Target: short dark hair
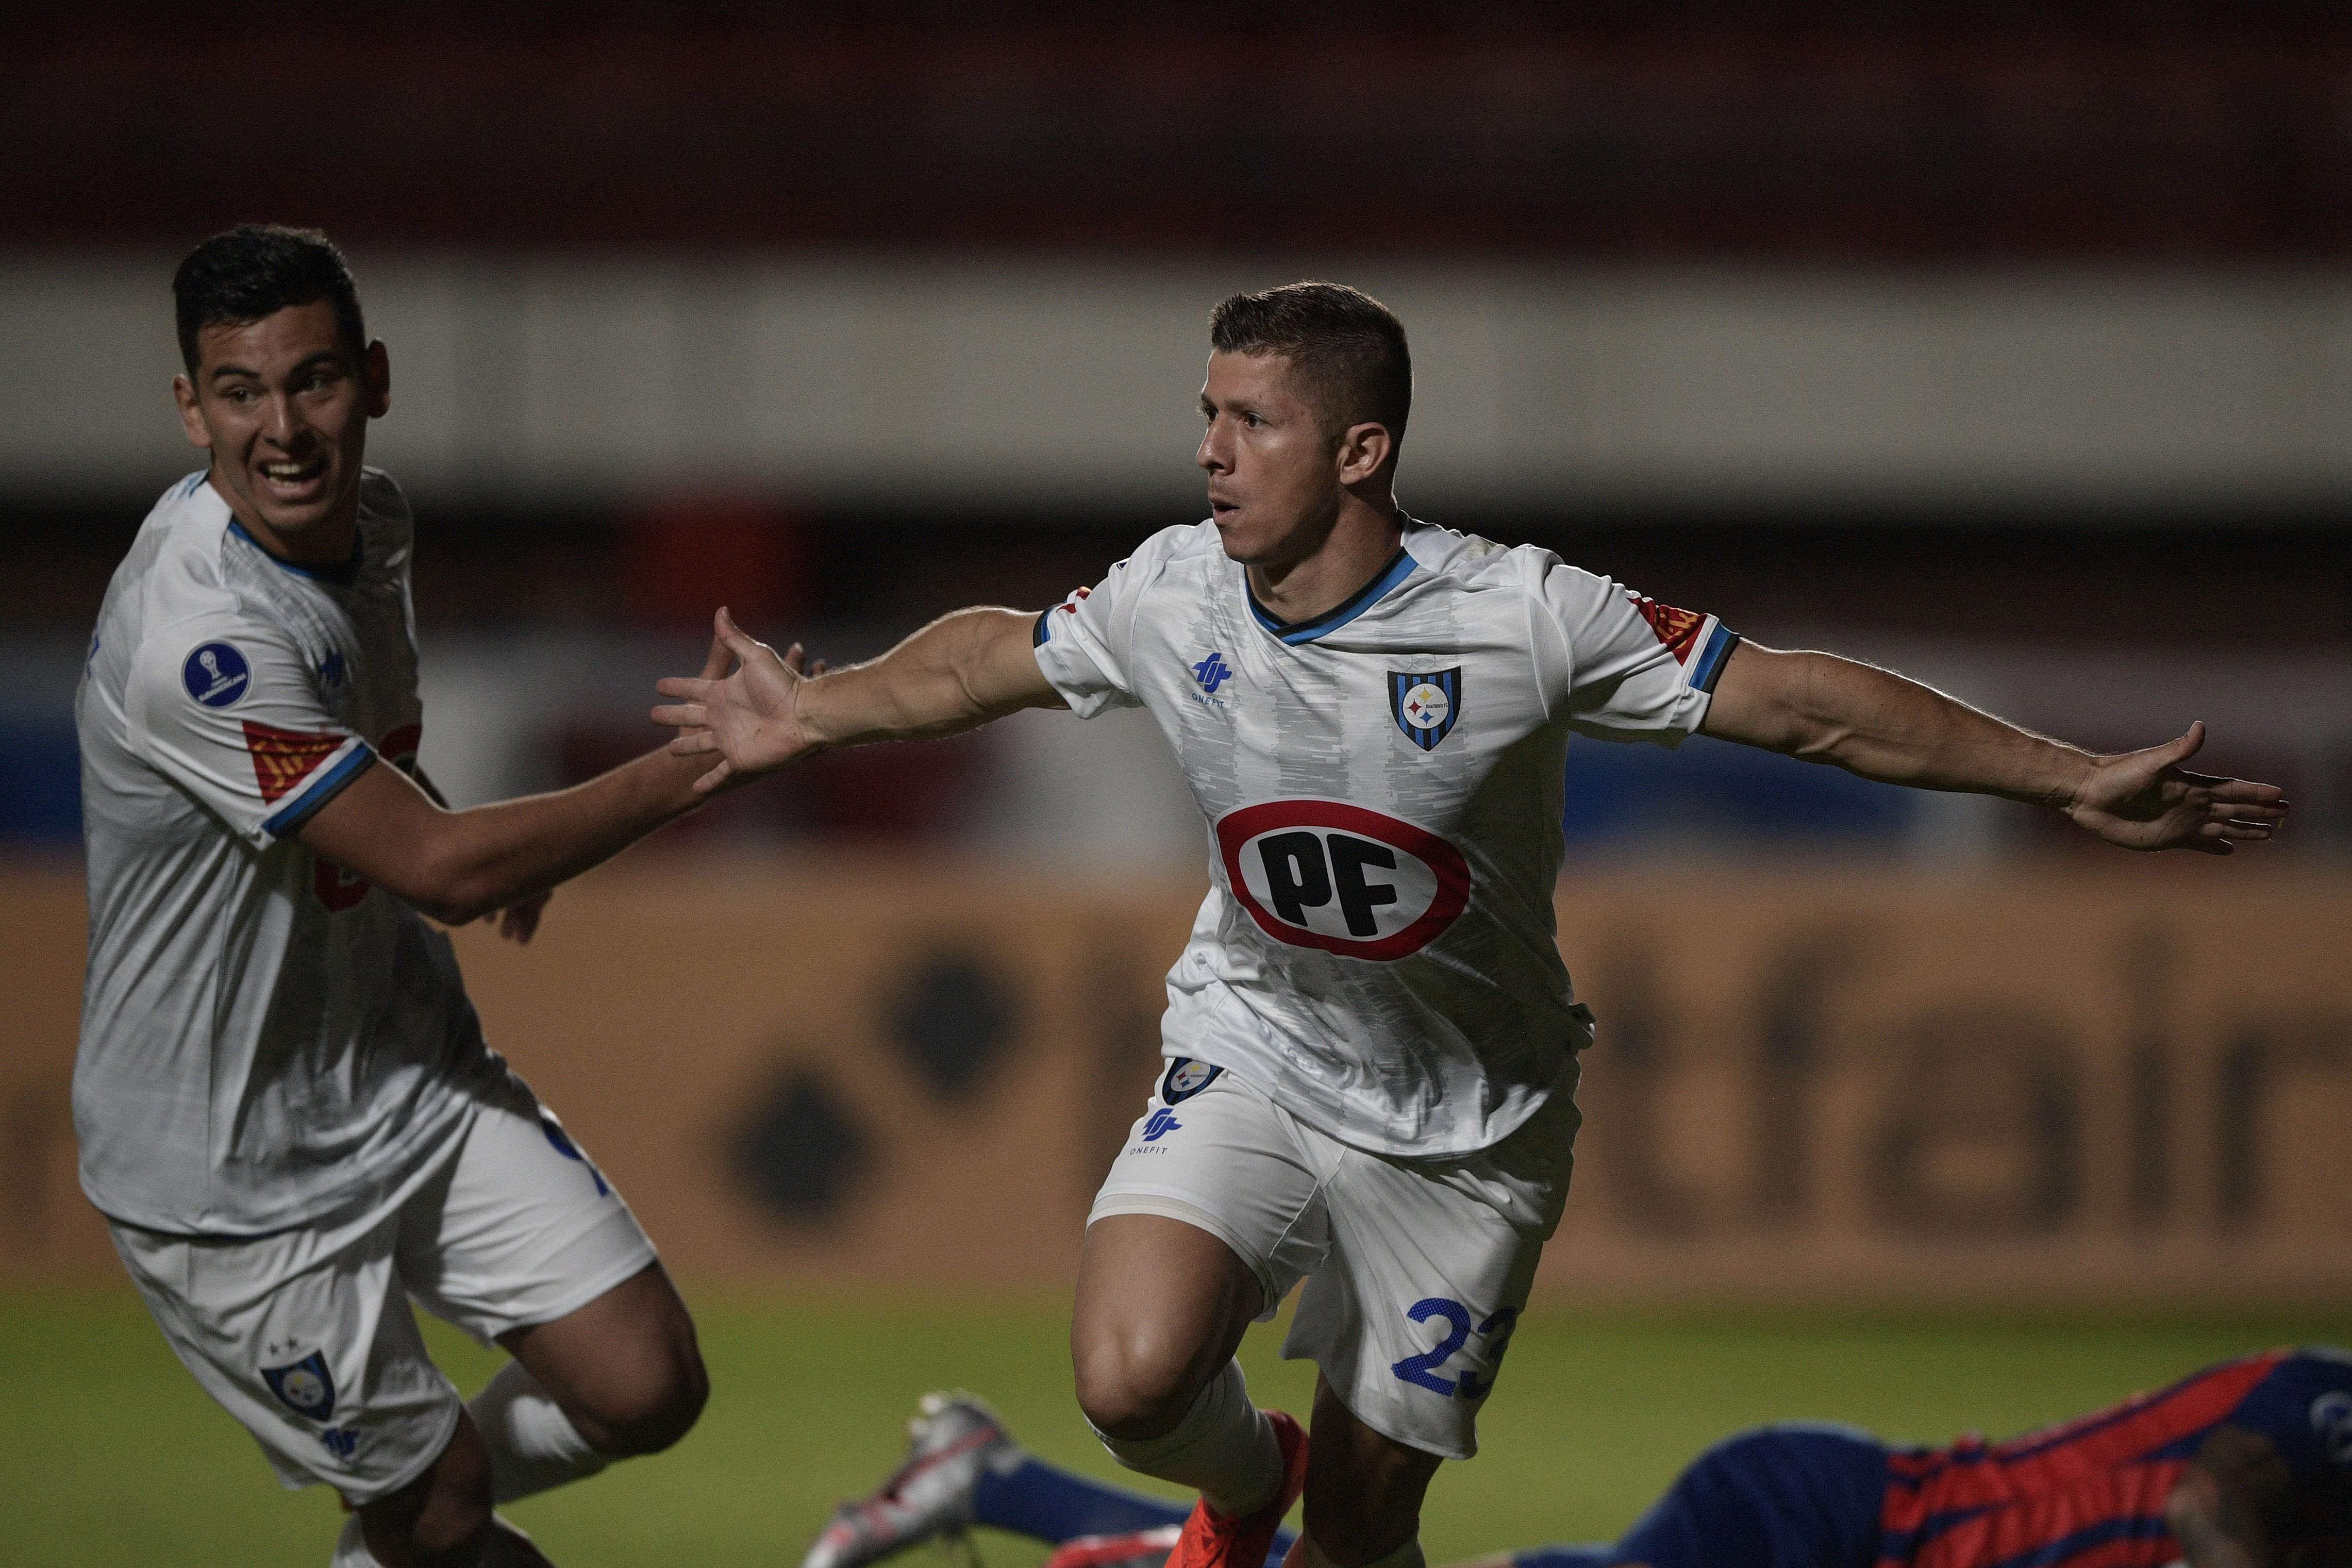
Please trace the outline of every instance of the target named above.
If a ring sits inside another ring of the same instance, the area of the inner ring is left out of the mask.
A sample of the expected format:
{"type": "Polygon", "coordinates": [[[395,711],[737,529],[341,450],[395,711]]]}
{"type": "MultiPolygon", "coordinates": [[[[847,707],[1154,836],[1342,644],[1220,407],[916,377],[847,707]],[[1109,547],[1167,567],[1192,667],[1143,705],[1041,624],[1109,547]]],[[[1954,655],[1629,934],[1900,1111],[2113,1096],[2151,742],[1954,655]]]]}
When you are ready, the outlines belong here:
{"type": "Polygon", "coordinates": [[[1283,356],[1302,380],[1305,391],[1334,432],[1368,419],[1386,426],[1394,446],[1401,447],[1412,400],[1412,366],[1404,328],[1395,313],[1355,288],[1310,279],[1255,293],[1238,293],[1219,303],[1211,314],[1211,344],[1218,352],[1283,356]]]}
{"type": "Polygon", "coordinates": [[[189,375],[196,374],[200,363],[199,334],[204,328],[219,323],[242,324],[257,321],[285,308],[331,300],[339,326],[355,354],[365,349],[366,334],[355,283],[344,257],[320,230],[250,223],[205,239],[184,259],[173,278],[177,333],[189,375]]]}

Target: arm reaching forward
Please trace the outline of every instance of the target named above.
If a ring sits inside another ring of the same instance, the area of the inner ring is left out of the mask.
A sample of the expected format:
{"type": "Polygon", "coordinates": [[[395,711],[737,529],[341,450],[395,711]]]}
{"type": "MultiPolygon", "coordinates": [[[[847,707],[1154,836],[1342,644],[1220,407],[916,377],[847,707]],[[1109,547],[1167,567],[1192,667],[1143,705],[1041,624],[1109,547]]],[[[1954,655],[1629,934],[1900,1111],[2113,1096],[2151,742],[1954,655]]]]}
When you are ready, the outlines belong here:
{"type": "Polygon", "coordinates": [[[766,773],[829,747],[955,734],[1023,709],[1066,705],[1040,669],[1034,649],[1034,616],[996,608],[962,609],[935,621],[877,659],[818,677],[804,674],[798,644],[783,655],[741,632],[724,607],[715,616],[719,639],[739,662],[725,679],[664,678],[656,689],[674,701],[653,709],[655,721],[681,729],[669,749],[680,757],[715,752],[718,763],[696,782],[698,791],[711,790],[733,775],[766,773]]]}
{"type": "Polygon", "coordinates": [[[1990,794],[2063,811],[2077,824],[2112,843],[2143,851],[2184,847],[2226,856],[2239,840],[2266,840],[2288,811],[2276,786],[2188,772],[2181,765],[2204,743],[2201,721],[2174,741],[2139,751],[2105,756],[2035,735],[1916,683],[1870,666],[1817,652],[1781,652],[1742,642],[1724,668],[1700,731],[1818,763],[1831,762],[1865,777],[1922,788],[1990,794]]]}

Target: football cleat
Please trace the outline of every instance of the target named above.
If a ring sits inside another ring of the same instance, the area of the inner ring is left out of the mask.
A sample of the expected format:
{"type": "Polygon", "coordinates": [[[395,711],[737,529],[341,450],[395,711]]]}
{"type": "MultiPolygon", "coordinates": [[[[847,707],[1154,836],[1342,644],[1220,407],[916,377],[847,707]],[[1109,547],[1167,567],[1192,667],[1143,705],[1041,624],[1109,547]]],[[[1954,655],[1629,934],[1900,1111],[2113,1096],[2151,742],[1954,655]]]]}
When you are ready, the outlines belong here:
{"type": "Polygon", "coordinates": [[[1308,1436],[1294,1417],[1277,1410],[1266,1413],[1275,1430],[1283,1463],[1283,1479],[1274,1500],[1248,1516],[1234,1517],[1215,1512],[1204,1499],[1195,1506],[1168,1559],[1166,1568],[1264,1568],[1274,1536],[1305,1487],[1308,1452],[1308,1436]]]}
{"type": "Polygon", "coordinates": [[[1046,1560],[1044,1568],[1163,1568],[1181,1532],[1181,1526],[1166,1525],[1132,1532],[1081,1536],[1062,1543],[1046,1560]]]}
{"type": "Polygon", "coordinates": [[[909,1446],[907,1457],[877,1490],[864,1500],[844,1503],[803,1558],[802,1568],[860,1568],[918,1543],[961,1530],[973,1522],[974,1493],[982,1473],[1011,1469],[1026,1457],[989,1406],[975,1396],[958,1391],[925,1394],[908,1425],[909,1446]]]}

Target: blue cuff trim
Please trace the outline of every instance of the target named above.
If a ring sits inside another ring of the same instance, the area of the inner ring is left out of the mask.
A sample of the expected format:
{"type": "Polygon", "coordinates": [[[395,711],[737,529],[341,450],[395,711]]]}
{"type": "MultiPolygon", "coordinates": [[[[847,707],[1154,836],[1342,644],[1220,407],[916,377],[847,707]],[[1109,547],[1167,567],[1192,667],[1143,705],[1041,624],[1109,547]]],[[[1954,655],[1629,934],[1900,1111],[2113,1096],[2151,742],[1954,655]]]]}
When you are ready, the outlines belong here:
{"type": "Polygon", "coordinates": [[[1052,606],[1039,614],[1033,626],[1033,647],[1043,646],[1049,638],[1048,618],[1055,606],[1052,606]]]}
{"type": "Polygon", "coordinates": [[[265,831],[278,838],[286,836],[317,812],[376,760],[376,753],[364,742],[306,786],[262,825],[265,831]]]}
{"type": "Polygon", "coordinates": [[[1692,689],[1711,694],[1731,651],[1741,640],[1738,636],[1718,624],[1693,666],[1688,682],[1692,689]]]}

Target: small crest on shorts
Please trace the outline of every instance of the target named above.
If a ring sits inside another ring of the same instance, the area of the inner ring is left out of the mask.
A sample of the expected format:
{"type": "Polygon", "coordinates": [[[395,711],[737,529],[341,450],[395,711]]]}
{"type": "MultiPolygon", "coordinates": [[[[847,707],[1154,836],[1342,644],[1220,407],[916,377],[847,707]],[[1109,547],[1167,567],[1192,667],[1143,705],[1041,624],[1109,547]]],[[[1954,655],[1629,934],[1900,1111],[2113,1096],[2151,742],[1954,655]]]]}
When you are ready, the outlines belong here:
{"type": "Polygon", "coordinates": [[[1462,703],[1461,668],[1455,667],[1445,670],[1427,673],[1389,672],[1392,716],[1403,735],[1423,751],[1433,750],[1448,734],[1458,718],[1462,703]]]}
{"type": "Polygon", "coordinates": [[[1186,1058],[1172,1058],[1161,1082],[1160,1096],[1164,1104],[1172,1106],[1203,1090],[1222,1074],[1223,1068],[1186,1058]]]}
{"type": "Polygon", "coordinates": [[[332,1412],[336,1396],[332,1377],[322,1352],[314,1351],[295,1363],[283,1366],[260,1368],[260,1373],[275,1395],[297,1415],[314,1420],[325,1420],[332,1412]]]}

